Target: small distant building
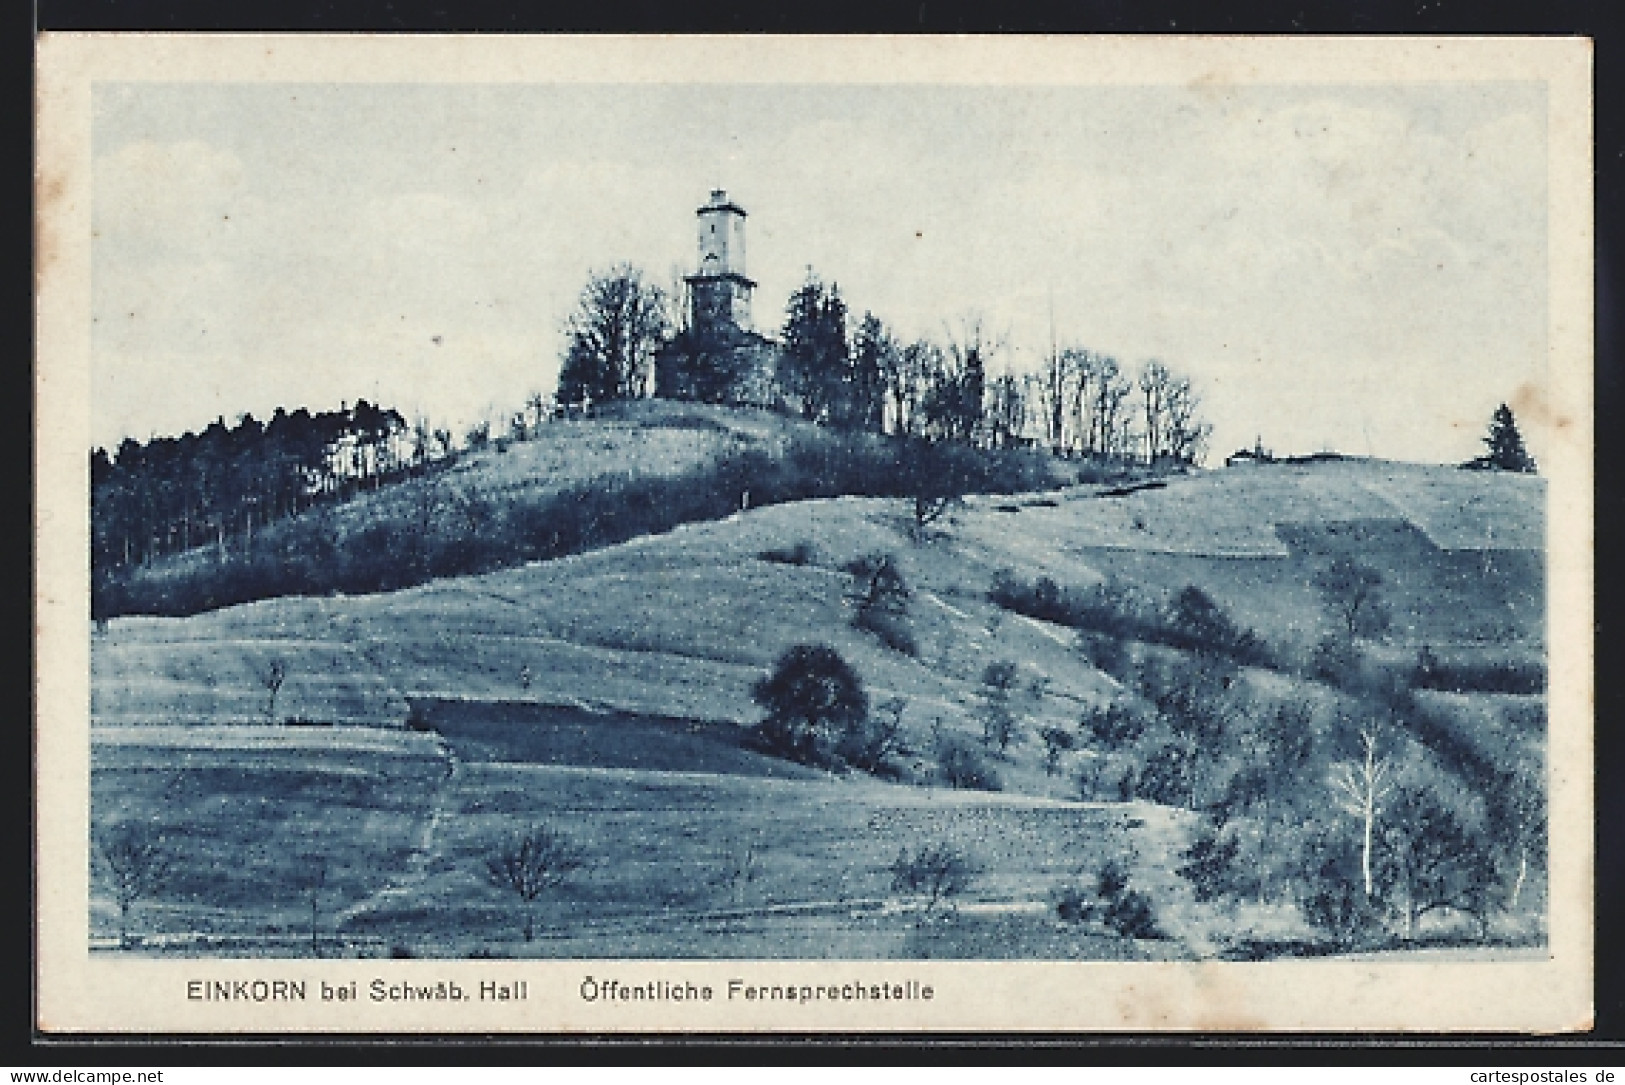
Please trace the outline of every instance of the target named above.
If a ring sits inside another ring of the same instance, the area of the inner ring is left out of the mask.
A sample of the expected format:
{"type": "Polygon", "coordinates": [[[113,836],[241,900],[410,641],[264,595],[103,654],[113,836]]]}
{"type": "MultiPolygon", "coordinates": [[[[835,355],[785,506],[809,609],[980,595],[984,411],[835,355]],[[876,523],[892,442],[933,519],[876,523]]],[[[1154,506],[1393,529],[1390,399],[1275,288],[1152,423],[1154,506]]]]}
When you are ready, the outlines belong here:
{"type": "Polygon", "coordinates": [[[1274,461],[1273,453],[1262,446],[1261,435],[1255,439],[1255,446],[1251,449],[1240,449],[1228,456],[1225,461],[1226,467],[1266,464],[1274,461]]]}
{"type": "Polygon", "coordinates": [[[725,190],[713,190],[708,201],[698,209],[698,270],[685,277],[686,304],[684,310],[686,324],[655,356],[655,394],[660,397],[741,406],[775,407],[779,400],[776,372],[777,349],[772,341],[751,329],[751,302],[756,283],[746,275],[746,211],[729,198],[725,190]]]}

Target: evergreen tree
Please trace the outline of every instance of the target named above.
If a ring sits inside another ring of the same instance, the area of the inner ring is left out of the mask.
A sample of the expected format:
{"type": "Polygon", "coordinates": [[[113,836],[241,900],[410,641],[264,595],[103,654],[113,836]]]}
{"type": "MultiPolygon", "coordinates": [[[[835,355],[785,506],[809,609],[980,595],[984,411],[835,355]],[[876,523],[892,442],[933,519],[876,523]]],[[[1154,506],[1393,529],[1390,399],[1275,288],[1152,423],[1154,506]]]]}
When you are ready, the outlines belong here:
{"type": "Polygon", "coordinates": [[[836,285],[826,286],[813,274],[806,283],[790,296],[781,340],[780,380],[785,392],[799,400],[800,413],[806,420],[844,422],[850,414],[852,377],[846,330],[847,309],[836,285]]]}
{"type": "Polygon", "coordinates": [[[1478,461],[1484,466],[1492,469],[1525,473],[1534,473],[1536,469],[1535,461],[1526,450],[1513,413],[1509,406],[1503,402],[1493,414],[1488,435],[1482,439],[1487,448],[1487,454],[1478,461]]]}

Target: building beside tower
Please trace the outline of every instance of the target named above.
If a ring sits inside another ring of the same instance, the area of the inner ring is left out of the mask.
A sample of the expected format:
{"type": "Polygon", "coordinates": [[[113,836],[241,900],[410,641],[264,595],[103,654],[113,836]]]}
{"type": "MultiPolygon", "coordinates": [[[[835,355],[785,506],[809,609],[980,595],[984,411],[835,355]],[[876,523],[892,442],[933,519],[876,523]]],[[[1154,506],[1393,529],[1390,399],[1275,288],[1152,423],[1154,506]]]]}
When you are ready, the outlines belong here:
{"type": "Polygon", "coordinates": [[[775,344],[751,328],[751,300],[756,283],[746,275],[746,211],[718,188],[696,212],[698,229],[697,269],[685,278],[684,327],[655,355],[656,395],[665,398],[768,408],[778,405],[775,344]]]}

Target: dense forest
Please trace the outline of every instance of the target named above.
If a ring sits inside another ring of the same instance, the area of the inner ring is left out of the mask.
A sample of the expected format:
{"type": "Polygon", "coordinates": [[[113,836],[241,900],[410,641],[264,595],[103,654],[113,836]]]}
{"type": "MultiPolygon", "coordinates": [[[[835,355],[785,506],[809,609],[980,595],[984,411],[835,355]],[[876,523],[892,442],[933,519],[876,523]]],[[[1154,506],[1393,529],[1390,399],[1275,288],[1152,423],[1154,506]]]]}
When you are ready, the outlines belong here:
{"type": "Polygon", "coordinates": [[[107,584],[129,569],[209,543],[221,554],[251,545],[256,530],[318,504],[339,500],[425,467],[451,454],[450,435],[421,424],[410,429],[399,412],[360,400],[352,407],[312,414],[303,407],[289,413],[279,407],[267,423],[245,414],[233,427],[220,418],[201,431],[176,437],[157,436],[145,443],[126,438],[111,455],[101,447],[90,454],[93,596],[93,612],[103,617],[107,584]]]}

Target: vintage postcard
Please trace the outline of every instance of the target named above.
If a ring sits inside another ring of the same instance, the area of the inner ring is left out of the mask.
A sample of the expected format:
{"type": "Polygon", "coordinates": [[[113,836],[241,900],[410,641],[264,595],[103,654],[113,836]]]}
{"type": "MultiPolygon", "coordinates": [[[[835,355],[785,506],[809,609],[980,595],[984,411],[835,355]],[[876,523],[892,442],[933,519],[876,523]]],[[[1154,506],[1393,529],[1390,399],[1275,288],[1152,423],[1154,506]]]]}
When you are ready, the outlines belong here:
{"type": "Polygon", "coordinates": [[[38,47],[38,1027],[51,1032],[671,1032],[1029,1030],[1585,1030],[1592,1017],[1591,51],[1587,41],[1550,39],[542,38],[46,35],[38,47]]]}

